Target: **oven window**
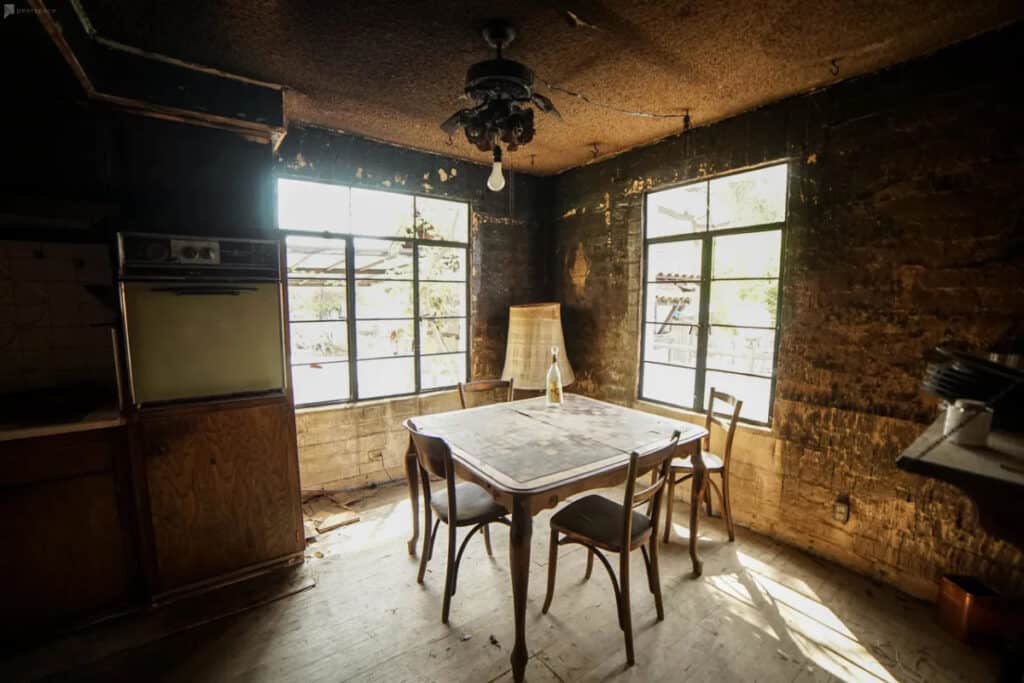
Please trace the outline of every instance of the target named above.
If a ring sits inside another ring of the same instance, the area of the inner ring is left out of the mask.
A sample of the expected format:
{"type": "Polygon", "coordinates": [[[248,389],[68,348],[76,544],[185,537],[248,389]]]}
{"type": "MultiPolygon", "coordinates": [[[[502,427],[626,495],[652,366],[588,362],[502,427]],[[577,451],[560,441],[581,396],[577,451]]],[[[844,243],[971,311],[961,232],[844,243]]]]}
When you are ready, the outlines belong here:
{"type": "Polygon", "coordinates": [[[286,232],[292,377],[296,404],[304,406],[396,396],[453,387],[466,378],[468,367],[468,252],[469,208],[468,203],[283,178],[278,180],[278,226],[286,232]]]}

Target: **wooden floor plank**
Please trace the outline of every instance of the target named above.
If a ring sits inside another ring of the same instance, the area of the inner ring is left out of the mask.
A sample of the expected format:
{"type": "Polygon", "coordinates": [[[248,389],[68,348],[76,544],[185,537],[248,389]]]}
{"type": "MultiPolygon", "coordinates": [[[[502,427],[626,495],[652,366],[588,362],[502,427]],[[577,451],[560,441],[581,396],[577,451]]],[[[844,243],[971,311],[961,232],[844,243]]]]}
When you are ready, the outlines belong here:
{"type": "MultiPolygon", "coordinates": [[[[676,523],[672,543],[662,548],[661,560],[666,619],[658,623],[638,552],[631,570],[637,664],[628,670],[610,582],[600,567],[583,583],[586,554],[571,545],[560,551],[556,591],[549,615],[539,614],[544,592],[550,511],[536,517],[527,619],[529,681],[776,681],[808,683],[839,680],[967,682],[993,679],[996,663],[991,653],[953,641],[934,624],[931,607],[766,537],[739,528],[736,543],[728,543],[720,520],[701,522],[700,549],[705,561],[703,578],[691,578],[685,526],[676,523]]],[[[499,527],[492,534],[495,558],[488,558],[476,538],[466,550],[449,626],[439,623],[446,543],[441,536],[423,586],[416,583],[417,559],[405,553],[409,510],[403,487],[384,487],[355,504],[362,521],[320,536],[308,549],[305,571],[316,574],[316,588],[90,663],[90,657],[109,653],[100,630],[0,665],[0,679],[32,680],[54,669],[38,667],[40,660],[79,662],[78,668],[42,680],[187,681],[381,681],[510,681],[509,650],[513,642],[507,532],[499,527]]]]}

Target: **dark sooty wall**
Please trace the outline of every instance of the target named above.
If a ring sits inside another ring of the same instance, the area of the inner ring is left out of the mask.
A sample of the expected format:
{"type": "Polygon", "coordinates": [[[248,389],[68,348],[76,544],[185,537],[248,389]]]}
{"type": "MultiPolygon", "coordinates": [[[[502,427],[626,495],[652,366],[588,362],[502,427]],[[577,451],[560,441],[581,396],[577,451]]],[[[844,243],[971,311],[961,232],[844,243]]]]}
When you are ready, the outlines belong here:
{"type": "Polygon", "coordinates": [[[924,596],[933,594],[936,575],[947,572],[979,573],[1002,587],[1024,587],[1024,559],[1016,549],[981,532],[971,503],[952,487],[896,470],[894,459],[936,414],[936,404],[919,390],[928,350],[945,341],[983,351],[1024,318],[1024,236],[1021,176],[1024,145],[1015,83],[1024,32],[1018,25],[893,69],[781,102],[555,178],[554,196],[557,233],[555,290],[563,303],[568,351],[578,377],[576,391],[630,405],[637,397],[643,197],[645,190],[773,160],[789,159],[791,169],[775,414],[771,431],[744,430],[737,442],[733,500],[741,522],[924,596]],[[832,503],[839,494],[849,494],[853,514],[846,525],[831,521],[832,503]]]}

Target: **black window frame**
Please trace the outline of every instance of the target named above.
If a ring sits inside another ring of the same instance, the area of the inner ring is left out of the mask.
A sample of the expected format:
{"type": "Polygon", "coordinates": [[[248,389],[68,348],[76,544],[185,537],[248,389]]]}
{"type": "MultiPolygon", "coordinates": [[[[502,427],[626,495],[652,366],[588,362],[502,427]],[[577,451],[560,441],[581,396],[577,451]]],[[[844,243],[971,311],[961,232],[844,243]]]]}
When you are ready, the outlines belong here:
{"type": "MultiPolygon", "coordinates": [[[[345,278],[321,278],[327,280],[345,282],[345,318],[337,321],[345,323],[347,334],[347,358],[334,363],[348,363],[349,397],[303,403],[295,402],[295,408],[311,408],[334,405],[343,405],[395,399],[455,389],[459,384],[422,388],[421,358],[463,353],[465,357],[465,377],[469,378],[472,365],[471,323],[472,315],[471,279],[472,261],[472,226],[473,206],[471,201],[411,192],[405,192],[332,182],[295,175],[277,174],[274,178],[274,212],[276,232],[285,238],[285,250],[287,254],[287,237],[294,236],[336,240],[345,245],[345,278]],[[442,200],[466,205],[466,242],[446,240],[425,239],[417,235],[410,237],[391,237],[352,232],[348,233],[317,230],[284,229],[279,226],[279,180],[297,181],[412,197],[414,227],[417,213],[417,199],[442,200]],[[465,352],[421,354],[421,324],[423,320],[459,320],[464,316],[443,316],[424,318],[420,317],[420,286],[422,282],[430,283],[457,284],[458,280],[419,280],[419,250],[421,246],[465,249],[465,352]],[[413,272],[411,281],[385,278],[357,278],[355,266],[355,242],[360,239],[395,242],[412,242],[412,256],[413,272]],[[412,283],[413,293],[413,318],[380,317],[376,316],[359,318],[356,303],[356,280],[371,280],[375,282],[399,281],[412,283]],[[358,361],[398,359],[414,358],[414,391],[361,397],[358,391],[358,361]],[[411,320],[413,324],[413,349],[412,354],[358,358],[358,322],[398,321],[411,320]]],[[[310,363],[294,363],[291,358],[291,324],[307,322],[331,322],[293,320],[289,305],[284,323],[288,326],[288,365],[294,400],[294,381],[291,375],[293,367],[306,365],[310,363]]],[[[286,302],[291,281],[312,278],[290,277],[286,266],[284,281],[286,302]]]]}
{"type": "Polygon", "coordinates": [[[781,320],[786,244],[790,214],[789,207],[792,166],[789,158],[783,158],[686,181],[654,187],[644,192],[642,207],[642,281],[640,311],[640,337],[637,394],[638,400],[681,410],[706,414],[705,397],[708,371],[770,379],[767,421],[760,421],[740,416],[739,421],[746,424],[763,427],[771,427],[774,415],[781,333],[781,320]],[[701,260],[699,318],[696,326],[698,335],[697,364],[695,368],[693,405],[689,406],[644,396],[644,363],[689,369],[688,367],[646,360],[647,328],[647,314],[649,275],[648,247],[653,244],[683,243],[697,240],[701,245],[701,260]],[[782,221],[733,228],[711,229],[710,189],[712,181],[781,165],[786,166],[785,213],[782,221]],[[777,280],[775,323],[774,328],[743,325],[709,324],[711,283],[715,281],[766,280],[777,280]],[[774,341],[771,377],[707,367],[708,337],[712,326],[770,330],[774,330],[774,341]],[[779,271],[777,278],[752,277],[748,278],[712,278],[714,238],[780,231],[779,271]],[[705,230],[698,232],[647,238],[648,202],[650,194],[707,183],[705,199],[705,230]]]}

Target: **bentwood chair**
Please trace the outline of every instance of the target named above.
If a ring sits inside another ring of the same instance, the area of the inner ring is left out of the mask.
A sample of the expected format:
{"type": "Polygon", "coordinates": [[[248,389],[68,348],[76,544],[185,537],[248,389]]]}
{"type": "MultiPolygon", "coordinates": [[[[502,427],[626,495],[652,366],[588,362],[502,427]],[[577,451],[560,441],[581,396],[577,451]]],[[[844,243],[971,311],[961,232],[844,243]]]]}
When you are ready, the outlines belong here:
{"type": "MultiPolygon", "coordinates": [[[[717,391],[713,387],[710,391],[705,426],[708,432],[705,443],[706,449],[710,449],[713,424],[726,432],[725,441],[721,457],[706,450],[702,451],[702,457],[706,470],[698,492],[690,504],[699,506],[703,502],[709,517],[712,513],[711,497],[708,491],[709,486],[714,489],[720,500],[730,542],[735,540],[735,532],[731,509],[729,490],[729,466],[734,436],[743,402],[729,394],[717,391]],[[714,414],[715,400],[721,401],[731,407],[731,414],[727,422],[718,415],[729,415],[726,413],[714,414]],[[722,481],[720,489],[711,475],[718,475],[722,481]]],[[[693,477],[695,473],[690,456],[683,458],[677,458],[672,461],[667,485],[668,489],[666,521],[664,533],[664,543],[669,541],[672,525],[674,491],[675,485],[693,477]]]]}
{"type": "Polygon", "coordinates": [[[461,406],[464,409],[468,407],[466,394],[482,392],[489,392],[501,389],[506,389],[504,401],[508,402],[513,400],[514,390],[514,378],[511,378],[507,381],[498,379],[496,380],[480,380],[469,382],[459,382],[458,387],[461,406]]]}
{"type": "Polygon", "coordinates": [[[463,553],[469,541],[476,532],[483,529],[487,554],[493,556],[486,526],[493,521],[509,525],[506,509],[497,503],[487,491],[478,485],[468,482],[456,483],[450,447],[442,438],[419,432],[412,420],[407,419],[403,424],[410,433],[416,449],[424,502],[424,531],[431,529],[432,513],[438,517],[430,533],[425,533],[417,582],[422,585],[427,565],[431,558],[434,544],[439,525],[442,521],[448,526],[448,547],[442,615],[442,623],[448,624],[451,597],[455,595],[458,570],[463,553]],[[432,494],[430,487],[430,475],[444,479],[445,490],[432,494]],[[468,526],[472,527],[464,539],[456,552],[457,528],[468,526]]]}
{"type": "Polygon", "coordinates": [[[669,440],[643,452],[634,452],[630,455],[623,505],[599,495],[590,495],[573,502],[559,510],[551,519],[551,529],[547,591],[541,612],[546,614],[550,606],[554,590],[559,546],[574,543],[583,545],[588,551],[585,580],[590,578],[595,554],[611,577],[616,600],[619,625],[624,634],[628,667],[635,663],[630,601],[629,559],[631,551],[640,548],[645,562],[649,589],[654,595],[658,621],[662,621],[664,617],[658,562],[658,526],[661,497],[668,475],[671,458],[677,447],[680,431],[675,431],[669,440]],[[652,470],[656,471],[652,483],[641,490],[636,490],[638,476],[652,470]],[[617,579],[611,564],[600,550],[619,554],[619,574],[617,579]],[[648,502],[647,515],[634,509],[648,502]]]}

